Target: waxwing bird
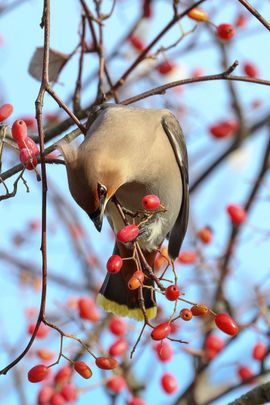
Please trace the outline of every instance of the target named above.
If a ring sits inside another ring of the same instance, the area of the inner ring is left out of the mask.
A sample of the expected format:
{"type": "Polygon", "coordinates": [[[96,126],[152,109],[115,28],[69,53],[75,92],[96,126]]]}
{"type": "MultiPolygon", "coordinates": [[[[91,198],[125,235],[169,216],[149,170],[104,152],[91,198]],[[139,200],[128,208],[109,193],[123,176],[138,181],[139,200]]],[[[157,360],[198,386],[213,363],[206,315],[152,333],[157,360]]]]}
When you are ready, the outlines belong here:
{"type": "MultiPolygon", "coordinates": [[[[149,265],[153,267],[157,251],[166,237],[169,239],[168,251],[172,260],[177,257],[187,229],[189,205],[188,180],[188,160],[184,137],[177,119],[166,109],[151,109],[133,108],[121,105],[106,104],[96,108],[96,117],[89,129],[83,142],[77,147],[61,141],[57,144],[65,159],[70,191],[76,202],[90,217],[98,231],[100,232],[105,214],[114,232],[118,232],[125,225],[112,199],[114,195],[122,206],[134,212],[140,210],[142,197],[149,194],[156,194],[167,210],[165,213],[155,215],[147,225],[147,232],[143,233],[138,242],[149,265]]],[[[126,260],[119,274],[107,274],[97,299],[98,303],[107,311],[137,319],[144,319],[139,305],[138,290],[129,290],[127,284],[132,275],[137,269],[134,260],[126,260]]],[[[155,297],[151,289],[143,288],[144,305],[149,319],[155,317],[156,313],[155,297]]],[[[123,244],[117,240],[113,253],[125,258],[132,256],[131,246],[123,244]]],[[[145,283],[153,286],[152,280],[145,278],[145,283]]]]}

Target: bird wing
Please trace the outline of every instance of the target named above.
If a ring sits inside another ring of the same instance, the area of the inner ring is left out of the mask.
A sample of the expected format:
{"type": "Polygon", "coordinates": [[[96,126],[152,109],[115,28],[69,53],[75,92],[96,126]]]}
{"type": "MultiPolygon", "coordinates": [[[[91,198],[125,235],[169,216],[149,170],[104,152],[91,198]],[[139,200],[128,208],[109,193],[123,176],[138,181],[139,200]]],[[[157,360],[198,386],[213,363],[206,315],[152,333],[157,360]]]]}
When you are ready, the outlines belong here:
{"type": "Polygon", "coordinates": [[[161,123],[171,145],[180,171],[182,182],[182,200],[180,210],[176,221],[170,233],[168,250],[170,257],[175,258],[178,256],[185,234],[187,229],[189,212],[189,195],[188,186],[189,182],[188,173],[188,159],[185,141],[182,130],[177,120],[173,114],[168,113],[162,117],[161,123]]]}

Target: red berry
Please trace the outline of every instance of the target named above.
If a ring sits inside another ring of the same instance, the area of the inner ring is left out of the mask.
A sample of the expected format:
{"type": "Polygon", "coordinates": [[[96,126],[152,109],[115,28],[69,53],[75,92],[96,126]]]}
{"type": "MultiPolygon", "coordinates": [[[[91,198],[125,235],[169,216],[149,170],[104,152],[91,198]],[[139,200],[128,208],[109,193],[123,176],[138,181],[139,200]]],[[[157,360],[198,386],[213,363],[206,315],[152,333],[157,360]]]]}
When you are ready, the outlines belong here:
{"type": "MultiPolygon", "coordinates": [[[[26,124],[23,120],[19,119],[14,122],[12,126],[12,136],[17,143],[20,142],[22,142],[27,136],[27,128],[26,124]]],[[[24,147],[23,145],[22,147],[24,147]]]]}
{"type": "MultiPolygon", "coordinates": [[[[42,323],[41,323],[39,327],[37,332],[36,337],[41,339],[47,337],[47,336],[49,332],[49,327],[42,323]]],[[[30,323],[28,327],[28,334],[32,335],[34,331],[36,324],[34,323],[30,323]]]]}
{"type": "Polygon", "coordinates": [[[109,323],[109,328],[112,333],[117,336],[122,336],[126,334],[127,330],[127,325],[125,321],[121,318],[117,317],[113,316],[115,317],[112,317],[109,323]]]}
{"type": "Polygon", "coordinates": [[[91,321],[98,321],[100,318],[100,316],[98,312],[95,304],[93,300],[87,297],[83,297],[79,299],[78,304],[80,318],[83,319],[91,321]]]}
{"type": "Polygon", "coordinates": [[[197,254],[195,252],[189,251],[184,251],[182,252],[181,252],[178,258],[178,261],[183,264],[192,264],[196,262],[197,258],[197,254]]]}
{"type": "Polygon", "coordinates": [[[118,273],[121,269],[123,265],[123,261],[121,257],[118,255],[112,255],[107,262],[107,271],[110,273],[118,273]]]}
{"type": "Polygon", "coordinates": [[[37,397],[38,405],[45,405],[48,403],[52,396],[54,392],[54,389],[50,386],[45,386],[41,388],[38,394],[38,399],[37,397]]]}
{"type": "Polygon", "coordinates": [[[208,16],[207,12],[199,8],[194,8],[187,13],[188,17],[196,21],[203,22],[208,21],[208,16]]]}
{"type": "Polygon", "coordinates": [[[175,67],[175,64],[167,60],[163,62],[156,67],[157,71],[162,75],[166,75],[172,71],[175,67]]]}
{"type": "Polygon", "coordinates": [[[209,310],[208,306],[204,304],[196,304],[191,307],[191,311],[193,316],[203,316],[207,314],[209,310]]]}
{"type": "Polygon", "coordinates": [[[49,405],[66,405],[66,400],[61,396],[62,395],[58,393],[54,393],[51,398],[49,402],[49,405]]]}
{"type": "Polygon", "coordinates": [[[65,383],[62,387],[60,393],[61,395],[66,401],[71,402],[75,402],[77,398],[77,392],[76,387],[72,384],[65,383]]]}
{"type": "Polygon", "coordinates": [[[189,308],[185,308],[180,311],[180,316],[183,320],[187,321],[191,320],[193,316],[191,310],[187,309],[189,308]]]}
{"type": "Polygon", "coordinates": [[[252,355],[253,359],[260,361],[264,359],[266,357],[267,353],[267,349],[266,345],[262,342],[257,342],[253,348],[252,355]]]}
{"type": "Polygon", "coordinates": [[[139,287],[143,285],[144,277],[145,277],[143,272],[139,270],[136,270],[133,275],[130,279],[128,283],[128,288],[132,290],[138,289],[139,287]]]}
{"type": "Polygon", "coordinates": [[[166,288],[165,293],[166,298],[171,301],[174,301],[178,299],[180,295],[180,291],[178,286],[176,285],[171,285],[166,288]]]}
{"type": "Polygon", "coordinates": [[[151,336],[153,340],[162,340],[166,338],[171,332],[171,324],[167,322],[160,324],[153,329],[151,333],[151,336]]]}
{"type": "Polygon", "coordinates": [[[66,366],[62,366],[57,372],[54,378],[55,385],[56,384],[61,384],[65,383],[69,381],[72,375],[73,370],[72,369],[69,365],[64,365],[66,366]]]}
{"type": "Polygon", "coordinates": [[[239,329],[238,328],[237,324],[235,322],[228,314],[224,313],[218,313],[215,317],[215,322],[217,327],[225,333],[229,335],[233,336],[237,334],[239,329]]]}
{"type": "Polygon", "coordinates": [[[20,149],[22,149],[26,148],[32,155],[36,155],[39,154],[39,150],[37,145],[36,144],[31,138],[27,137],[18,140],[17,143],[20,149]]]}
{"type": "Polygon", "coordinates": [[[216,34],[218,38],[224,41],[229,41],[235,36],[235,32],[236,33],[234,28],[233,25],[225,23],[224,23],[222,24],[221,24],[217,27],[216,34]]]}
{"type": "Polygon", "coordinates": [[[147,405],[147,403],[142,399],[138,397],[133,397],[129,402],[128,400],[128,405],[147,405]]]}
{"type": "Polygon", "coordinates": [[[245,210],[240,206],[236,204],[229,204],[227,207],[227,211],[230,217],[232,222],[237,225],[240,225],[245,222],[247,218],[247,214],[245,210]]]}
{"type": "Polygon", "coordinates": [[[5,104],[0,107],[0,122],[4,121],[6,119],[12,114],[13,110],[13,106],[10,104],[5,104]]]}
{"type": "Polygon", "coordinates": [[[37,383],[42,381],[47,377],[48,373],[48,368],[44,365],[40,364],[35,366],[31,369],[29,370],[28,374],[28,378],[29,382],[33,383],[37,383]]]}
{"type": "Polygon", "coordinates": [[[144,50],[145,47],[144,44],[140,38],[134,34],[132,34],[129,38],[129,40],[131,44],[136,50],[140,52],[144,50]]]}
{"type": "Polygon", "coordinates": [[[126,382],[124,378],[122,376],[116,375],[112,375],[107,382],[107,388],[111,391],[115,393],[119,393],[124,390],[126,386],[126,382]]]}
{"type": "Polygon", "coordinates": [[[128,342],[125,338],[121,338],[119,339],[118,339],[112,343],[108,351],[111,356],[120,356],[127,352],[128,346],[128,342]]]}
{"type": "Polygon", "coordinates": [[[210,133],[213,137],[218,139],[230,137],[234,135],[238,131],[239,127],[239,125],[237,121],[230,119],[232,120],[221,121],[214,125],[209,128],[210,133]]]}
{"type": "Polygon", "coordinates": [[[117,367],[118,365],[118,363],[116,359],[108,357],[100,357],[95,359],[97,360],[95,361],[98,368],[106,370],[111,370],[117,367]]]}
{"type": "Polygon", "coordinates": [[[172,360],[174,352],[173,351],[172,345],[167,341],[162,341],[156,345],[155,349],[159,359],[162,362],[167,362],[172,360]]]}
{"type": "Polygon", "coordinates": [[[254,78],[259,76],[259,73],[257,67],[252,63],[245,63],[243,66],[243,70],[246,75],[251,78],[254,78]]]}
{"type": "Polygon", "coordinates": [[[217,353],[223,350],[224,346],[224,342],[219,336],[215,335],[208,335],[205,341],[205,346],[206,350],[213,351],[217,353]]]}
{"type": "Polygon", "coordinates": [[[20,159],[22,163],[28,170],[32,170],[37,166],[38,162],[36,158],[28,149],[24,148],[20,150],[20,159]]]}
{"type": "Polygon", "coordinates": [[[175,376],[171,373],[164,373],[161,378],[161,384],[163,389],[167,394],[171,394],[175,392],[178,388],[178,384],[175,376]]]}
{"type": "Polygon", "coordinates": [[[129,242],[133,240],[137,237],[139,233],[139,229],[137,225],[133,224],[126,226],[119,231],[118,231],[117,235],[117,239],[121,242],[124,243],[129,242]]]}
{"type": "Polygon", "coordinates": [[[144,0],[143,5],[143,17],[146,18],[151,18],[152,16],[152,11],[151,0],[144,0]]]}
{"type": "Polygon", "coordinates": [[[204,244],[208,244],[211,243],[213,234],[212,235],[212,230],[208,227],[204,227],[198,231],[197,236],[204,244]]]}
{"type": "MultiPolygon", "coordinates": [[[[238,375],[243,382],[244,382],[251,379],[254,375],[254,373],[249,367],[245,366],[239,366],[238,370],[237,371],[238,375]]],[[[250,382],[252,382],[251,380],[250,382]]]]}
{"type": "Polygon", "coordinates": [[[142,198],[142,205],[144,209],[149,210],[154,210],[160,206],[160,202],[159,198],[155,195],[147,195],[142,198]]]}
{"type": "Polygon", "coordinates": [[[88,379],[92,376],[92,372],[88,365],[85,362],[81,361],[78,361],[74,362],[74,367],[75,371],[83,377],[83,378],[88,379]]]}

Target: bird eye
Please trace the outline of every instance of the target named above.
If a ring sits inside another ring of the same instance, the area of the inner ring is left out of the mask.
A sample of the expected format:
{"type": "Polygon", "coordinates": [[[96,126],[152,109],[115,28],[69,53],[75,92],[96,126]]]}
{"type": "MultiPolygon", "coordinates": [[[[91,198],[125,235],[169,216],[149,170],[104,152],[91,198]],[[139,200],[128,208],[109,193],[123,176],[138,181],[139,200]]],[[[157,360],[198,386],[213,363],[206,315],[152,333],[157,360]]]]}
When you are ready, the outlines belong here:
{"type": "Polygon", "coordinates": [[[98,184],[98,193],[99,197],[105,197],[107,194],[107,188],[103,185],[99,183],[98,184]]]}

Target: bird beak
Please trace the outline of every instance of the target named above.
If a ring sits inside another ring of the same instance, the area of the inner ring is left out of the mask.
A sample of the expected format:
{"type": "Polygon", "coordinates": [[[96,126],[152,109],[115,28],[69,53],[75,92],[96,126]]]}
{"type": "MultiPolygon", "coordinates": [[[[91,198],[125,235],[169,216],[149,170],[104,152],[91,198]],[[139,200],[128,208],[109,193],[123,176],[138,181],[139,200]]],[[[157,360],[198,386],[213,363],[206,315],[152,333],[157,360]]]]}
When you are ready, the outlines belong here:
{"type": "Polygon", "coordinates": [[[93,222],[97,230],[100,232],[102,228],[103,221],[105,208],[106,208],[107,200],[107,188],[103,185],[99,183],[98,184],[98,192],[100,204],[99,208],[91,214],[88,214],[90,218],[93,222]]]}
{"type": "Polygon", "coordinates": [[[90,218],[94,224],[94,225],[99,232],[101,231],[103,222],[104,213],[104,209],[99,208],[92,214],[88,214],[90,218]]]}

